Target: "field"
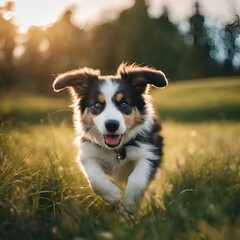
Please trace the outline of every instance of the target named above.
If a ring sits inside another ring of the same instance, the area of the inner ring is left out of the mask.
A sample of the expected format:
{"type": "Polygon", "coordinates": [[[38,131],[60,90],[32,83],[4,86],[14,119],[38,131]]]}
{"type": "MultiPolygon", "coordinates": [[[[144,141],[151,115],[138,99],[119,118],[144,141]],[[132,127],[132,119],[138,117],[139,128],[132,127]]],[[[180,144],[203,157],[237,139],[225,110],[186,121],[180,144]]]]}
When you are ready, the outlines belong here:
{"type": "Polygon", "coordinates": [[[155,106],[162,120],[164,143],[164,157],[161,173],[161,178],[157,179],[150,185],[140,209],[134,217],[128,217],[121,215],[118,208],[108,205],[92,192],[75,161],[76,150],[73,143],[74,133],[71,123],[71,110],[68,106],[70,102],[64,93],[54,97],[17,93],[1,94],[0,105],[0,216],[0,240],[11,239],[57,239],[61,240],[100,239],[227,239],[240,239],[240,78],[220,78],[185,82],[172,83],[165,89],[152,91],[155,106]]]}

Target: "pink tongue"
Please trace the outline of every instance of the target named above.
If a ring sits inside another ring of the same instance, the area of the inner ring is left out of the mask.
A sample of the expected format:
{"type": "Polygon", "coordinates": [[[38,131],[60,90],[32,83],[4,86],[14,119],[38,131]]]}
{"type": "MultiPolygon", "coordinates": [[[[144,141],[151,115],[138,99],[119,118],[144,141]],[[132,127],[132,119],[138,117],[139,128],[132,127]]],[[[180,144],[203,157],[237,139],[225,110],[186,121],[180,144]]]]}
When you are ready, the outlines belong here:
{"type": "Polygon", "coordinates": [[[104,136],[105,142],[106,144],[110,146],[115,146],[119,145],[121,139],[121,135],[106,135],[104,136]]]}

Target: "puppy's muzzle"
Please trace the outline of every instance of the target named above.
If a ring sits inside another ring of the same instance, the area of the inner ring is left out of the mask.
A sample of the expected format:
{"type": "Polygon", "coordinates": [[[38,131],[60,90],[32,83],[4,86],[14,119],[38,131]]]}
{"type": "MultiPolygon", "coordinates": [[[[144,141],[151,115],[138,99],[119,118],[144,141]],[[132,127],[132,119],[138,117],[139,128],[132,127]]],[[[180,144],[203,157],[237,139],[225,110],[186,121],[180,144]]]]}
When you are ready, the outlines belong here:
{"type": "Polygon", "coordinates": [[[107,146],[113,148],[113,147],[117,147],[121,143],[122,135],[118,134],[117,132],[120,126],[120,123],[116,120],[109,120],[105,122],[105,127],[108,132],[108,134],[104,135],[104,141],[107,146]]]}

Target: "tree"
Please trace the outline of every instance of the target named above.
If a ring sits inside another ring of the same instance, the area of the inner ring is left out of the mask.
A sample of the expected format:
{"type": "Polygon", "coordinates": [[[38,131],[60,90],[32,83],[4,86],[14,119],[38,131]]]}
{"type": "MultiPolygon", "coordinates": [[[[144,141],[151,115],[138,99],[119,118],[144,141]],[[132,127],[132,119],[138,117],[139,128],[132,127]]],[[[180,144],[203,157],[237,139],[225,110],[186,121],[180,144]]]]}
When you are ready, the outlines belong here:
{"type": "Polygon", "coordinates": [[[224,40],[226,53],[225,66],[225,74],[233,74],[240,73],[240,43],[237,44],[237,40],[239,42],[240,36],[240,18],[237,14],[236,17],[235,21],[231,24],[226,25],[224,31],[225,29],[225,35],[224,40]],[[238,65],[234,66],[234,60],[237,60],[238,58],[238,65]]]}
{"type": "Polygon", "coordinates": [[[12,85],[14,82],[13,59],[13,55],[16,44],[15,41],[17,34],[17,29],[12,20],[12,18],[8,19],[3,18],[4,14],[10,11],[14,8],[14,6],[13,2],[7,2],[4,6],[0,8],[0,43],[1,41],[0,48],[0,83],[2,86],[5,85],[12,85]]]}
{"type": "Polygon", "coordinates": [[[49,57],[48,61],[51,66],[51,70],[53,73],[62,72],[70,69],[75,68],[89,64],[88,59],[86,55],[88,50],[85,45],[86,41],[85,36],[85,32],[72,24],[71,19],[72,14],[72,10],[67,10],[63,15],[61,19],[52,26],[47,29],[45,33],[46,38],[49,44],[49,57]]]}
{"type": "Polygon", "coordinates": [[[184,67],[186,56],[187,49],[183,37],[179,33],[176,26],[169,20],[168,13],[168,9],[167,11],[166,7],[163,13],[159,18],[153,20],[152,34],[150,39],[152,44],[148,44],[148,48],[147,52],[149,61],[152,61],[154,66],[158,67],[164,70],[171,79],[178,79],[183,78],[185,74],[184,67]]]}
{"type": "Polygon", "coordinates": [[[86,56],[87,49],[85,45],[85,32],[72,24],[71,20],[72,12],[67,10],[59,20],[54,24],[45,29],[40,27],[31,27],[25,37],[25,41],[23,45],[25,49],[24,53],[19,61],[19,70],[21,73],[20,81],[24,79],[25,84],[27,83],[34,91],[34,88],[40,90],[47,90],[51,89],[50,81],[54,74],[56,74],[86,65],[88,65],[88,59],[86,56]]]}
{"type": "Polygon", "coordinates": [[[144,0],[138,0],[133,7],[122,12],[119,18],[113,22],[98,26],[94,31],[94,41],[93,46],[97,56],[92,60],[94,61],[97,59],[96,65],[99,66],[105,70],[110,70],[118,65],[123,61],[134,62],[138,62],[136,63],[151,65],[157,68],[161,68],[171,76],[171,78],[179,78],[181,73],[181,63],[185,46],[182,38],[178,33],[177,28],[169,20],[167,11],[165,11],[164,15],[157,19],[153,19],[149,17],[146,4],[144,0]],[[175,63],[175,59],[178,59],[178,63],[175,63]]]}
{"type": "Polygon", "coordinates": [[[188,34],[192,39],[192,44],[188,52],[188,58],[187,63],[188,67],[187,76],[185,77],[192,78],[197,78],[216,75],[216,73],[221,69],[214,59],[210,57],[211,45],[211,40],[209,37],[205,23],[205,18],[200,12],[198,2],[195,5],[196,10],[194,15],[189,19],[190,26],[190,30],[188,34]]]}

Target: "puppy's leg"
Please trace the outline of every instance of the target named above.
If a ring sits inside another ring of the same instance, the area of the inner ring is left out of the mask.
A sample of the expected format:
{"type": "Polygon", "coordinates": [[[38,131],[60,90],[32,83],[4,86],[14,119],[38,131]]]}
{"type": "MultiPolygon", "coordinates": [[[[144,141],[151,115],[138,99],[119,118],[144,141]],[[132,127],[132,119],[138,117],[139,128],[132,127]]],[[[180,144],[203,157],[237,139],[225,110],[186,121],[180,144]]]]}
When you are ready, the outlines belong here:
{"type": "Polygon", "coordinates": [[[93,159],[86,159],[82,161],[81,161],[83,169],[88,180],[93,190],[99,195],[106,201],[112,204],[117,204],[120,202],[121,198],[121,190],[111,181],[110,181],[97,161],[93,159]]]}
{"type": "Polygon", "coordinates": [[[137,208],[140,204],[145,190],[149,182],[150,177],[152,169],[151,163],[147,160],[143,159],[138,161],[133,171],[129,177],[127,183],[126,189],[125,192],[125,196],[124,196],[122,209],[123,213],[133,213],[137,208]]]}

